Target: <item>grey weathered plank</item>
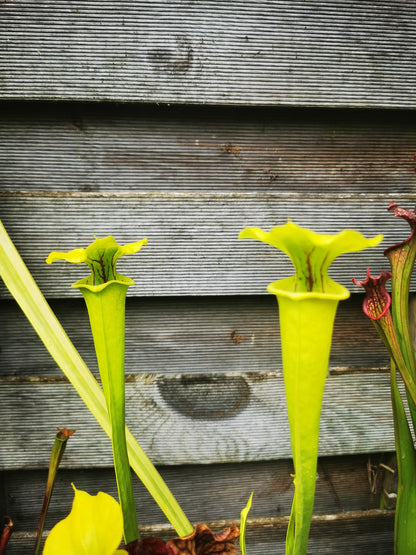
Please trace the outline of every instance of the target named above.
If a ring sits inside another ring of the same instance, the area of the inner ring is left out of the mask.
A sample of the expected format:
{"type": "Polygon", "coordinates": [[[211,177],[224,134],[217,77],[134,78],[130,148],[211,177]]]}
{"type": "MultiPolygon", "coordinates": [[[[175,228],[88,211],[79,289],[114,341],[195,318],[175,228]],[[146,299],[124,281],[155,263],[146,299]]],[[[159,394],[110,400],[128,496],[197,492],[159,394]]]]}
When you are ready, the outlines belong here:
{"type": "MultiPolygon", "coordinates": [[[[264,544],[273,545],[269,552],[277,553],[276,543],[283,540],[287,522],[283,515],[288,515],[293,497],[292,470],[290,461],[271,461],[273,462],[217,465],[189,465],[182,467],[164,467],[159,470],[187,515],[194,522],[207,522],[215,520],[214,529],[219,530],[224,526],[217,521],[221,519],[238,522],[240,511],[251,491],[254,491],[254,500],[250,515],[248,538],[251,553],[266,553],[264,544]]],[[[330,519],[332,532],[338,521],[349,522],[345,527],[339,527],[336,535],[330,534],[332,546],[341,545],[348,540],[342,536],[351,534],[350,543],[357,548],[360,543],[372,546],[377,532],[382,532],[378,538],[378,548],[392,537],[391,515],[376,513],[373,509],[378,506],[379,495],[371,493],[368,477],[368,456],[320,458],[318,465],[318,476],[315,499],[315,517],[311,537],[311,545],[315,546],[321,533],[317,531],[330,519]],[[361,522],[361,532],[354,540],[353,533],[358,521],[361,522]],[[375,521],[379,521],[380,526],[375,526],[375,521]]],[[[10,553],[20,553],[19,549],[28,548],[33,541],[22,530],[34,530],[37,525],[37,514],[42,501],[42,494],[46,478],[46,471],[3,472],[3,484],[4,498],[0,500],[0,510],[2,514],[12,514],[17,531],[10,546],[10,553]]],[[[99,490],[117,496],[114,476],[111,470],[92,470],[60,469],[46,523],[47,530],[67,515],[72,499],[71,481],[79,488],[94,494],[99,490]]],[[[166,538],[174,536],[174,531],[161,523],[166,521],[151,498],[138,481],[133,480],[140,528],[143,535],[156,535],[166,538]]],[[[375,454],[371,461],[375,468],[382,470],[378,463],[386,460],[375,454]]],[[[67,453],[72,448],[69,442],[67,453]]],[[[378,485],[380,490],[382,483],[381,479],[378,485]]]]}
{"type": "MultiPolygon", "coordinates": [[[[194,465],[162,467],[158,469],[188,517],[193,522],[209,521],[221,519],[239,519],[241,509],[253,490],[254,501],[250,514],[250,518],[271,518],[289,515],[293,496],[293,468],[290,460],[253,463],[212,465],[194,465]]],[[[380,492],[383,486],[383,469],[378,462],[389,460],[375,453],[371,458],[366,455],[343,457],[325,457],[319,459],[314,510],[315,514],[334,514],[345,511],[368,510],[378,508],[380,500],[380,492]],[[380,476],[377,491],[372,494],[368,477],[368,467],[369,459],[380,476]]],[[[0,504],[1,514],[11,514],[18,530],[31,530],[37,527],[37,507],[41,507],[46,480],[47,470],[27,471],[6,471],[3,476],[3,497],[0,504]]],[[[73,494],[71,484],[94,495],[99,489],[117,497],[117,490],[113,471],[109,469],[60,469],[45,526],[50,527],[59,520],[65,517],[71,505],[73,494]]],[[[156,504],[136,477],[133,482],[139,520],[142,525],[158,524],[165,520],[156,504]]],[[[71,449],[71,441],[67,447],[69,453],[71,449]]]]}
{"type": "MultiPolygon", "coordinates": [[[[183,464],[254,461],[290,458],[289,434],[282,373],[278,372],[237,374],[217,373],[193,375],[172,375],[140,374],[130,378],[126,387],[127,421],[132,431],[155,464],[183,464]]],[[[63,381],[23,380],[4,377],[1,381],[0,398],[0,420],[11,423],[2,431],[1,468],[30,468],[45,467],[48,463],[50,443],[47,439],[57,426],[78,429],[76,436],[71,442],[71,450],[65,460],[66,467],[110,466],[112,462],[110,443],[87,410],[71,385],[63,381]]],[[[390,397],[390,382],[388,373],[359,373],[350,375],[333,375],[327,380],[322,412],[320,446],[321,456],[393,450],[394,444],[390,397]]]]}
{"type": "Polygon", "coordinates": [[[396,195],[415,192],[414,155],[416,137],[416,114],[412,112],[364,112],[244,109],[234,110],[206,108],[197,112],[190,107],[166,110],[150,107],[86,105],[26,106],[8,106],[0,118],[0,190],[122,191],[167,190],[224,190],[321,193],[382,193],[396,195]]]}
{"type": "MultiPolygon", "coordinates": [[[[125,370],[127,374],[155,372],[166,373],[192,373],[226,371],[245,372],[281,370],[280,341],[277,302],[272,296],[239,297],[224,298],[128,298],[126,310],[126,357],[125,370]]],[[[388,354],[369,319],[361,312],[362,295],[356,295],[339,305],[335,323],[329,368],[331,372],[354,372],[366,368],[376,369],[388,367],[388,354]]],[[[37,376],[41,377],[62,375],[60,371],[18,306],[13,301],[1,301],[0,308],[0,376],[37,376]]],[[[86,363],[94,373],[98,372],[91,333],[86,309],[83,299],[62,301],[52,301],[52,308],[86,363]]]]}
{"type": "Polygon", "coordinates": [[[139,3],[129,0],[99,2],[33,0],[10,0],[2,5],[1,41],[2,99],[68,99],[185,103],[382,107],[415,107],[415,59],[412,47],[416,33],[416,7],[413,1],[404,3],[399,0],[374,2],[315,0],[307,2],[241,0],[227,3],[205,0],[201,2],[146,0],[139,3]]]}
{"type": "MultiPolygon", "coordinates": [[[[246,226],[258,226],[265,229],[284,224],[289,217],[297,223],[321,233],[334,233],[346,228],[355,228],[370,237],[384,232],[384,245],[358,253],[346,254],[333,263],[330,274],[351,290],[360,290],[350,282],[352,277],[364,277],[367,267],[371,267],[374,276],[389,264],[382,255],[383,249],[409,237],[408,225],[385,210],[392,198],[387,195],[318,195],[279,193],[173,193],[169,192],[145,193],[0,193],[0,217],[43,292],[48,297],[75,296],[79,293],[68,286],[86,273],[79,265],[60,262],[48,266],[43,262],[51,250],[65,251],[88,245],[95,234],[100,237],[113,234],[120,244],[148,236],[149,243],[138,255],[126,257],[119,262],[120,271],[136,279],[137,285],[129,290],[131,295],[147,296],[265,294],[267,283],[294,273],[287,256],[268,245],[250,240],[238,241],[238,233],[246,226]]],[[[414,197],[406,195],[393,197],[402,206],[414,207],[414,197]]],[[[2,285],[0,295],[6,296],[2,285]]]]}
{"type": "MultiPolygon", "coordinates": [[[[393,548],[393,535],[394,513],[390,511],[376,511],[363,511],[334,515],[317,515],[313,517],[308,546],[311,554],[324,554],[331,555],[338,552],[347,555],[391,555],[393,548]]],[[[249,519],[247,533],[247,552],[251,555],[285,555],[285,540],[288,518],[277,517],[268,519],[249,519]]],[[[8,550],[8,555],[26,555],[33,545],[35,536],[30,532],[16,532],[8,550]]],[[[141,529],[143,537],[156,536],[166,540],[177,535],[167,526],[148,526],[141,529]]],[[[209,524],[214,532],[220,532],[230,525],[231,521],[216,521],[209,524]]]]}
{"type": "MultiPolygon", "coordinates": [[[[249,537],[252,553],[264,542],[277,542],[276,533],[280,533],[283,539],[287,521],[281,516],[289,514],[293,493],[291,461],[273,461],[260,463],[209,465],[187,465],[183,467],[163,467],[159,470],[187,515],[194,522],[228,519],[238,522],[240,510],[250,493],[254,490],[254,502],[250,514],[249,537]]],[[[368,462],[382,472],[379,462],[390,463],[376,454],[370,459],[365,456],[320,458],[318,465],[318,477],[315,500],[315,514],[314,529],[322,524],[328,513],[332,515],[332,528],[336,525],[337,518],[349,518],[349,523],[344,532],[352,531],[354,519],[362,523],[361,537],[357,541],[373,545],[375,532],[373,519],[383,517],[367,511],[379,506],[379,493],[372,494],[368,480],[368,462]]],[[[12,515],[17,531],[10,546],[10,553],[21,553],[18,549],[28,548],[33,541],[22,530],[35,530],[47,471],[26,471],[5,471],[1,477],[3,481],[1,490],[5,496],[0,498],[0,513],[12,515]]],[[[79,488],[94,494],[99,490],[117,495],[113,471],[105,469],[89,469],[81,470],[60,468],[46,523],[47,529],[67,514],[72,500],[71,481],[79,488]]],[[[134,487],[141,530],[146,534],[157,534],[167,538],[172,537],[174,532],[159,524],[165,519],[141,484],[135,478],[134,487]]],[[[390,519],[385,518],[384,541],[392,535],[390,519]]],[[[381,474],[377,492],[383,487],[381,474]]],[[[72,437],[65,456],[71,451],[72,437]]],[[[312,532],[311,542],[317,541],[312,532]]],[[[338,541],[343,541],[337,532],[338,541]]],[[[217,523],[217,530],[222,526],[217,523]]]]}

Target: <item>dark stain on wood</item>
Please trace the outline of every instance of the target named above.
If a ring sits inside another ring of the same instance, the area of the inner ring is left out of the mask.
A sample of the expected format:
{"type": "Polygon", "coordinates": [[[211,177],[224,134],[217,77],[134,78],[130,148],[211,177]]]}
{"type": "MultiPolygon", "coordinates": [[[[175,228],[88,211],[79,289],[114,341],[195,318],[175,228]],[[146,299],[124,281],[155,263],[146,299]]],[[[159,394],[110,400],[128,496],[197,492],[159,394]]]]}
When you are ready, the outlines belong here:
{"type": "Polygon", "coordinates": [[[199,420],[217,420],[234,417],[246,408],[250,399],[250,390],[244,378],[240,376],[210,376],[185,375],[170,377],[160,377],[157,381],[158,388],[164,400],[179,413],[187,417],[199,420]]]}
{"type": "Polygon", "coordinates": [[[164,72],[176,74],[184,74],[191,68],[193,57],[193,50],[190,41],[184,36],[175,36],[175,48],[164,47],[160,47],[149,50],[147,54],[148,61],[152,67],[157,72],[164,72]]]}

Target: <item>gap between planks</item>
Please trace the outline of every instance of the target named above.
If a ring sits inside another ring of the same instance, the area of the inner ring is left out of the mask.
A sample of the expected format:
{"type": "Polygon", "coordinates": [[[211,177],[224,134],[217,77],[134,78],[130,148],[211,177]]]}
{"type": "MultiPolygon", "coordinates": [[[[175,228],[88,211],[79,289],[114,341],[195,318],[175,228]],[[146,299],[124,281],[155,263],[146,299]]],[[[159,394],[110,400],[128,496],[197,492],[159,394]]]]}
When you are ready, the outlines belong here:
{"type": "MultiPolygon", "coordinates": [[[[0,385],[14,384],[59,383],[70,383],[68,378],[64,375],[48,376],[14,375],[12,376],[0,376],[0,385]]],[[[174,374],[165,374],[158,372],[152,373],[146,372],[131,374],[133,373],[125,374],[125,383],[142,383],[147,381],[151,382],[156,381],[158,377],[172,379],[179,378],[184,376],[189,377],[202,378],[204,374],[198,373],[174,374]]],[[[328,376],[338,376],[360,374],[360,375],[387,374],[391,371],[388,366],[367,367],[357,367],[336,367],[328,370],[328,376]]],[[[230,372],[211,372],[208,376],[212,378],[229,377],[234,377],[237,375],[244,375],[245,377],[254,379],[259,377],[260,372],[246,372],[242,373],[230,372]]],[[[283,375],[282,370],[274,371],[262,372],[261,375],[267,374],[268,377],[279,377],[283,375]]],[[[96,374],[94,376],[99,384],[101,382],[100,375],[96,374]]]]}
{"type": "MultiPolygon", "coordinates": [[[[9,190],[0,191],[0,198],[41,198],[96,199],[105,198],[136,199],[184,199],[188,198],[210,200],[227,199],[253,199],[260,198],[266,200],[280,199],[301,200],[310,197],[306,192],[293,192],[285,190],[278,192],[265,192],[261,190],[248,192],[228,191],[211,191],[207,192],[195,191],[119,191],[67,191],[21,190],[17,191],[9,190]]],[[[416,198],[410,194],[399,195],[395,194],[359,193],[339,193],[320,193],[316,195],[317,200],[343,199],[364,201],[381,200],[386,199],[386,209],[391,200],[403,203],[409,202],[413,206],[416,198]]]]}
{"type": "MultiPolygon", "coordinates": [[[[370,510],[345,512],[312,516],[312,523],[316,524],[332,522],[337,522],[344,523],[353,522],[364,518],[371,521],[382,520],[390,521],[394,516],[395,510],[386,510],[372,509],[370,510]]],[[[247,527],[258,530],[271,528],[282,529],[286,529],[290,516],[282,516],[284,517],[247,518],[247,527]]],[[[142,536],[152,535],[153,536],[166,535],[175,536],[175,530],[168,524],[156,524],[158,525],[138,526],[142,536]]],[[[210,521],[206,524],[213,530],[227,528],[237,521],[225,519],[210,521]]],[[[36,537],[36,532],[14,532],[13,537],[25,539],[36,537]]],[[[50,531],[45,531],[44,538],[48,535],[50,531]]],[[[199,524],[196,521],[193,525],[199,524]]]]}

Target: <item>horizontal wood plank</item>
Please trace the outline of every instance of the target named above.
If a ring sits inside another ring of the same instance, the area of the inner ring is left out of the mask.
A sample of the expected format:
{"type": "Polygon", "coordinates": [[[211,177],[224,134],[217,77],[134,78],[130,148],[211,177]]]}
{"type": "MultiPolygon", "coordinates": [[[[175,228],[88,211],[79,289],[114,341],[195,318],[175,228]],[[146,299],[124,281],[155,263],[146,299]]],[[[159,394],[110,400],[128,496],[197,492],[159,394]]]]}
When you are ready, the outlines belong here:
{"type": "MultiPolygon", "coordinates": [[[[393,535],[394,515],[393,511],[376,511],[363,511],[334,515],[314,515],[312,522],[308,545],[311,553],[331,555],[335,552],[341,552],[346,555],[391,555],[393,548],[393,535]]],[[[251,555],[285,555],[285,540],[288,518],[277,517],[270,519],[248,519],[247,526],[247,552],[251,555]]],[[[35,535],[30,532],[16,532],[13,537],[7,555],[26,555],[28,551],[34,544],[35,535]]],[[[142,537],[160,537],[165,541],[176,536],[173,530],[165,526],[149,526],[141,528],[142,537]]],[[[219,532],[231,525],[232,521],[216,521],[208,523],[213,531],[219,532]]]]}
{"type": "MultiPolygon", "coordinates": [[[[293,496],[293,469],[290,461],[271,461],[273,462],[217,465],[200,465],[173,467],[160,467],[159,471],[188,517],[193,522],[206,522],[216,520],[230,520],[239,521],[240,511],[253,490],[254,500],[249,519],[274,519],[289,515],[293,496]]],[[[381,464],[390,464],[391,454],[375,454],[371,456],[333,457],[319,459],[314,511],[316,515],[337,514],[373,510],[378,508],[387,470],[381,464]],[[369,481],[370,471],[377,480],[369,481]]],[[[36,529],[48,471],[6,471],[2,476],[4,497],[0,499],[1,514],[11,515],[18,531],[36,529]]],[[[71,483],[94,496],[97,491],[104,491],[117,498],[117,490],[113,471],[101,469],[69,470],[60,468],[46,521],[46,530],[66,516],[71,506],[73,494],[71,483]]],[[[138,479],[133,479],[134,491],[141,526],[159,525],[167,520],[138,479]]],[[[68,451],[72,448],[69,442],[68,451]]]]}
{"type": "MultiPolygon", "coordinates": [[[[354,228],[370,237],[383,233],[385,238],[382,245],[359,253],[345,254],[331,265],[330,275],[352,291],[361,290],[350,282],[352,277],[364,278],[368,266],[375,276],[389,265],[382,253],[387,246],[396,244],[409,236],[408,223],[396,218],[386,210],[391,198],[386,195],[321,195],[317,198],[309,195],[252,193],[104,193],[24,193],[0,192],[0,216],[7,230],[44,294],[48,297],[76,296],[80,294],[69,285],[87,273],[81,266],[59,261],[49,266],[43,262],[51,251],[65,251],[89,245],[95,233],[98,237],[113,235],[121,245],[147,236],[149,243],[138,255],[125,257],[119,261],[120,272],[136,279],[136,286],[130,289],[130,295],[148,296],[265,294],[268,283],[293,274],[291,263],[284,254],[270,246],[253,240],[238,240],[239,231],[247,226],[257,226],[267,230],[291,218],[296,223],[323,233],[334,233],[346,228],[354,228]]],[[[414,207],[414,197],[403,195],[394,199],[404,207],[414,207]]],[[[8,296],[4,286],[0,284],[0,297],[8,296]]]]}
{"type": "Polygon", "coordinates": [[[63,1],[10,0],[2,5],[1,50],[2,79],[1,96],[6,99],[105,100],[173,103],[380,107],[415,107],[415,60],[412,45],[416,37],[416,5],[412,2],[391,1],[369,2],[315,0],[307,2],[239,0],[231,3],[204,1],[171,0],[167,2],[148,0],[138,3],[128,0],[101,2],[75,0],[69,4],[63,1]]]}
{"type": "MultiPolygon", "coordinates": [[[[278,313],[276,300],[271,295],[253,297],[187,298],[128,298],[126,310],[126,352],[125,372],[131,374],[157,372],[166,374],[222,372],[260,372],[282,370],[278,313]]],[[[329,368],[332,373],[356,372],[366,369],[386,369],[389,361],[388,353],[371,322],[362,312],[363,295],[356,295],[339,304],[335,322],[329,368]]],[[[60,371],[18,306],[13,301],[1,301],[0,306],[0,377],[14,376],[18,379],[24,377],[35,379],[62,375],[60,371]]],[[[52,301],[52,308],[91,371],[98,373],[94,348],[84,299],[52,301]]]]}
{"type": "Polygon", "coordinates": [[[9,105],[0,118],[0,190],[93,191],[132,191],[227,190],[277,192],[361,194],[377,193],[389,195],[414,194],[416,186],[413,158],[416,140],[416,113],[412,112],[303,110],[200,108],[185,107],[166,109],[153,107],[60,104],[56,106],[28,104],[9,105]]]}
{"type": "MultiPolygon", "coordinates": [[[[185,466],[181,467],[160,467],[159,471],[192,522],[213,522],[213,529],[218,531],[226,526],[220,520],[238,522],[241,508],[254,490],[254,500],[250,515],[247,538],[251,553],[275,553],[282,549],[287,521],[293,496],[292,467],[290,461],[273,461],[260,463],[185,466]]],[[[387,548],[392,540],[392,526],[393,514],[374,511],[380,503],[380,492],[385,486],[385,468],[381,465],[391,465],[392,454],[375,454],[350,457],[323,457],[318,460],[318,476],[310,545],[320,549],[323,536],[328,537],[327,550],[336,546],[355,546],[355,554],[360,553],[364,545],[373,546],[377,538],[377,553],[388,553],[387,548]],[[331,534],[321,534],[326,522],[331,524],[331,534]],[[359,535],[356,526],[361,523],[359,535]]],[[[9,547],[11,554],[23,553],[33,545],[32,533],[25,532],[36,529],[39,509],[42,502],[46,471],[27,471],[4,471],[0,480],[4,497],[0,497],[0,512],[11,515],[17,528],[9,547]]],[[[105,469],[68,470],[60,468],[47,518],[46,530],[67,515],[72,499],[71,483],[93,495],[100,490],[117,496],[113,471],[105,469]]],[[[136,478],[134,487],[141,532],[144,536],[155,535],[167,539],[176,535],[165,522],[165,518],[136,478]]],[[[65,458],[70,450],[73,437],[68,445],[65,458]]]]}
{"type": "MultiPolygon", "coordinates": [[[[240,374],[232,373],[192,375],[188,374],[172,375],[141,374],[130,377],[126,386],[127,421],[133,433],[149,456],[156,464],[186,464],[254,461],[289,458],[291,454],[282,372],[273,372],[240,374]]],[[[47,466],[50,452],[50,437],[57,426],[78,429],[65,462],[66,467],[112,466],[111,445],[70,384],[60,380],[45,381],[19,380],[12,378],[2,378],[0,393],[0,420],[12,423],[2,431],[2,450],[0,454],[0,468],[35,468],[47,466]]],[[[387,372],[331,376],[327,381],[322,411],[320,445],[320,456],[394,450],[394,443],[390,396],[390,380],[387,372]]]]}

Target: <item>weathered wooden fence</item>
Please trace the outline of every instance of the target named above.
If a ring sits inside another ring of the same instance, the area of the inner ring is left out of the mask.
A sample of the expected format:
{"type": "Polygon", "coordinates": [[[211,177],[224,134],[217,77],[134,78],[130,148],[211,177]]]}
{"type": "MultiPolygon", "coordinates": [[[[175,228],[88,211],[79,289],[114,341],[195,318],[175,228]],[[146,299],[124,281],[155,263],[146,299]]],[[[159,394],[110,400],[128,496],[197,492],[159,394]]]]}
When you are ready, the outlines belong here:
{"type": "MultiPolygon", "coordinates": [[[[363,278],[368,265],[374,274],[389,266],[382,249],[408,236],[406,226],[385,209],[391,200],[410,208],[416,203],[413,155],[416,149],[415,76],[416,2],[399,1],[191,1],[4,0],[0,5],[0,101],[0,218],[85,361],[97,373],[85,306],[70,284],[84,272],[65,263],[48,266],[43,262],[50,251],[87,246],[94,237],[112,234],[121,244],[147,237],[150,243],[138,255],[120,261],[120,270],[137,281],[127,300],[126,362],[129,427],[166,479],[191,521],[234,522],[254,489],[254,502],[248,529],[249,555],[284,553],[285,530],[293,493],[288,429],[281,367],[276,300],[266,293],[266,284],[293,272],[286,256],[263,244],[236,240],[240,230],[250,224],[269,229],[289,219],[327,234],[352,227],[369,236],[384,233],[385,241],[377,249],[339,258],[331,274],[354,293],[339,306],[322,416],[319,471],[310,553],[392,553],[393,512],[378,510],[381,491],[392,492],[388,470],[394,444],[389,392],[388,357],[370,322],[361,313],[362,294],[351,284],[351,277],[363,278]]],[[[63,376],[4,287],[0,283],[0,422],[1,514],[10,514],[16,525],[9,554],[31,552],[55,427],[77,428],[65,455],[46,527],[50,527],[70,510],[72,482],[92,493],[102,490],[115,494],[110,443],[63,376]]],[[[140,483],[136,482],[138,515],[145,534],[174,534],[140,483]]]]}

